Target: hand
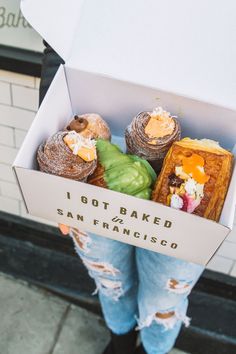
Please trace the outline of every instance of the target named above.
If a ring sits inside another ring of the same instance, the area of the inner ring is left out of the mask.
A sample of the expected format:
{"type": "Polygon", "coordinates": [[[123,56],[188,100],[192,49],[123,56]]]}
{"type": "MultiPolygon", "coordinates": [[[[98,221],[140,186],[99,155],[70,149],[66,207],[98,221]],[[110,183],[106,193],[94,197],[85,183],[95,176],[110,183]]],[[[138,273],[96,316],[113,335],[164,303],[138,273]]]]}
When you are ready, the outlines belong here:
{"type": "Polygon", "coordinates": [[[69,234],[70,228],[69,226],[62,224],[58,224],[58,226],[62,234],[65,235],[65,236],[69,234]]]}

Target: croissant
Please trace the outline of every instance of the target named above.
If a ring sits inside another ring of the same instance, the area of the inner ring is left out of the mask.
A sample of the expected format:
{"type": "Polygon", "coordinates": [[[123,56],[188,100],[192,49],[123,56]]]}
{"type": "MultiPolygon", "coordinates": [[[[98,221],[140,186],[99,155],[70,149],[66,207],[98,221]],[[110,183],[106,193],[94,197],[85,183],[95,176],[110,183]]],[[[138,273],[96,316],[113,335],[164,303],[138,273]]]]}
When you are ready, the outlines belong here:
{"type": "Polygon", "coordinates": [[[158,107],[152,112],[141,112],[135,117],[125,131],[125,137],[127,148],[127,152],[141,157],[147,160],[152,166],[156,172],[160,171],[165,156],[173,142],[180,139],[181,131],[180,125],[176,117],[170,115],[170,113],[165,111],[160,107],[158,107]]]}
{"type": "Polygon", "coordinates": [[[107,185],[106,180],[105,182],[104,175],[105,169],[98,161],[97,167],[93,174],[90,176],[89,177],[87,182],[90,184],[91,184],[104,188],[108,188],[107,185]]]}
{"type": "Polygon", "coordinates": [[[221,213],[228,188],[232,172],[233,160],[233,154],[223,148],[215,141],[204,139],[201,140],[185,138],[180,141],[174,143],[166,156],[163,166],[152,193],[152,200],[156,202],[206,218],[211,220],[218,221],[221,213]]]}
{"type": "Polygon", "coordinates": [[[101,139],[110,140],[111,138],[111,133],[109,128],[107,124],[101,116],[97,114],[93,113],[87,113],[85,114],[79,115],[75,115],[74,117],[69,123],[66,128],[69,131],[76,131],[76,132],[81,134],[83,137],[92,139],[96,139],[101,138],[101,139]]]}
{"type": "Polygon", "coordinates": [[[92,175],[88,179],[88,183],[123,193],[146,199],[150,199],[151,193],[151,188],[156,178],[156,174],[148,162],[136,156],[124,154],[119,148],[119,147],[105,140],[98,140],[96,145],[98,156],[98,166],[92,175]]]}
{"type": "Polygon", "coordinates": [[[97,164],[97,159],[95,158],[91,161],[86,161],[76,154],[74,154],[66,143],[65,144],[64,138],[68,135],[68,131],[59,131],[48,139],[45,143],[43,143],[39,146],[37,154],[37,158],[40,170],[47,173],[63,177],[80,181],[86,181],[88,175],[92,174],[96,168],[97,164]]]}

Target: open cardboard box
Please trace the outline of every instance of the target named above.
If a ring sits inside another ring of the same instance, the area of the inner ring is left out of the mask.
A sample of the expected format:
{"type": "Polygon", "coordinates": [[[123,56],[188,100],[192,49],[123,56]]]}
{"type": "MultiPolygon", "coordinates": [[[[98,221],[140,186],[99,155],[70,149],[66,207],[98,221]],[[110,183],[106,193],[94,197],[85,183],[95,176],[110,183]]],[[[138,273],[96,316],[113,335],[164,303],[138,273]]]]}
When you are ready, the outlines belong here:
{"type": "MultiPolygon", "coordinates": [[[[236,111],[229,105],[212,104],[201,99],[190,98],[179,91],[172,94],[170,90],[158,89],[158,84],[154,82],[154,89],[151,81],[146,85],[131,82],[131,78],[127,72],[128,81],[120,80],[121,75],[112,68],[108,70],[108,75],[103,75],[101,67],[97,70],[84,70],[86,61],[82,59],[80,68],[76,63],[85,53],[84,38],[88,40],[91,35],[91,28],[87,28],[87,18],[99,22],[105,33],[110,29],[110,35],[114,37],[113,29],[117,14],[125,4],[122,0],[120,4],[104,0],[95,8],[99,11],[105,3],[109,6],[109,16],[100,18],[97,14],[91,15],[91,6],[97,4],[92,0],[87,0],[85,5],[80,1],[70,1],[74,11],[80,9],[80,21],[77,16],[72,16],[73,21],[79,21],[78,30],[74,23],[68,22],[69,29],[67,35],[71,39],[71,30],[78,31],[83,41],[72,41],[70,49],[61,42],[50,27],[50,11],[60,20],[64,21],[64,14],[66,2],[62,1],[59,9],[50,5],[57,4],[54,0],[50,2],[49,14],[43,24],[40,22],[45,14],[42,10],[45,0],[39,2],[24,0],[22,9],[28,20],[47,40],[51,40],[57,50],[67,61],[66,65],[60,67],[18,154],[13,166],[27,209],[30,214],[73,226],[110,238],[199,264],[207,264],[232,228],[236,198],[236,169],[234,171],[219,223],[208,220],[155,203],[68,179],[43,173],[37,170],[36,154],[39,144],[51,135],[65,127],[69,119],[76,113],[95,112],[101,114],[112,130],[113,140],[124,147],[123,137],[125,127],[140,110],[150,110],[159,104],[179,117],[183,132],[182,136],[189,136],[193,138],[207,138],[217,140],[223,147],[233,150],[236,142],[236,111]],[[83,55],[79,49],[83,48],[83,55]]],[[[104,38],[99,33],[96,38],[104,51],[104,38]]],[[[162,6],[162,2],[156,0],[151,4],[162,6]]],[[[124,43],[118,42],[119,51],[124,43]]],[[[139,5],[144,4],[144,0],[138,0],[139,5]]],[[[87,55],[92,54],[91,50],[87,48],[87,55]]],[[[166,33],[164,39],[160,36],[159,40],[166,41],[166,33]]],[[[182,6],[186,5],[186,1],[182,1],[182,6]]],[[[150,28],[146,32],[148,38],[150,28]]],[[[134,25],[138,25],[138,18],[134,25]]]]}

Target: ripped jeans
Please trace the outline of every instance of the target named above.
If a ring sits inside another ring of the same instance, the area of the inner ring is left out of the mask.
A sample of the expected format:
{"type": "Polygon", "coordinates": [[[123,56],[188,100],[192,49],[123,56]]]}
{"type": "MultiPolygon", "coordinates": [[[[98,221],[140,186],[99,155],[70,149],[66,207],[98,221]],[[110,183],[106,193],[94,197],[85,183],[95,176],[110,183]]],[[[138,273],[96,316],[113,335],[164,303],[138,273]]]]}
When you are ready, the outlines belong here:
{"type": "Polygon", "coordinates": [[[96,289],[94,293],[98,293],[104,316],[107,325],[113,333],[120,334],[126,333],[136,326],[140,331],[141,340],[145,349],[148,354],[161,354],[168,353],[172,348],[179,333],[182,322],[188,327],[190,319],[186,315],[188,303],[188,295],[200,276],[203,270],[202,266],[184,261],[113,240],[92,234],[88,234],[71,228],[70,234],[73,239],[76,251],[82,260],[96,284],[96,289]]]}

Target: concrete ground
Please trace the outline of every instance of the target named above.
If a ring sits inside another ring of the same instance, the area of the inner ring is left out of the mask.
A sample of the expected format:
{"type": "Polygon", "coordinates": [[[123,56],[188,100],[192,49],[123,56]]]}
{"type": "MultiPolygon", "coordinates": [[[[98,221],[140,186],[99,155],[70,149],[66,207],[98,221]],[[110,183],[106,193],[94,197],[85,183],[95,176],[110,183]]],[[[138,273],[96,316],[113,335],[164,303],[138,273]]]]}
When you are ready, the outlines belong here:
{"type": "MultiPolygon", "coordinates": [[[[22,281],[10,277],[0,272],[0,354],[7,354],[101,354],[109,339],[108,331],[105,327],[103,320],[99,317],[85,310],[75,306],[55,296],[30,285],[22,281]]],[[[188,354],[175,349],[170,354],[188,354]]]]}

